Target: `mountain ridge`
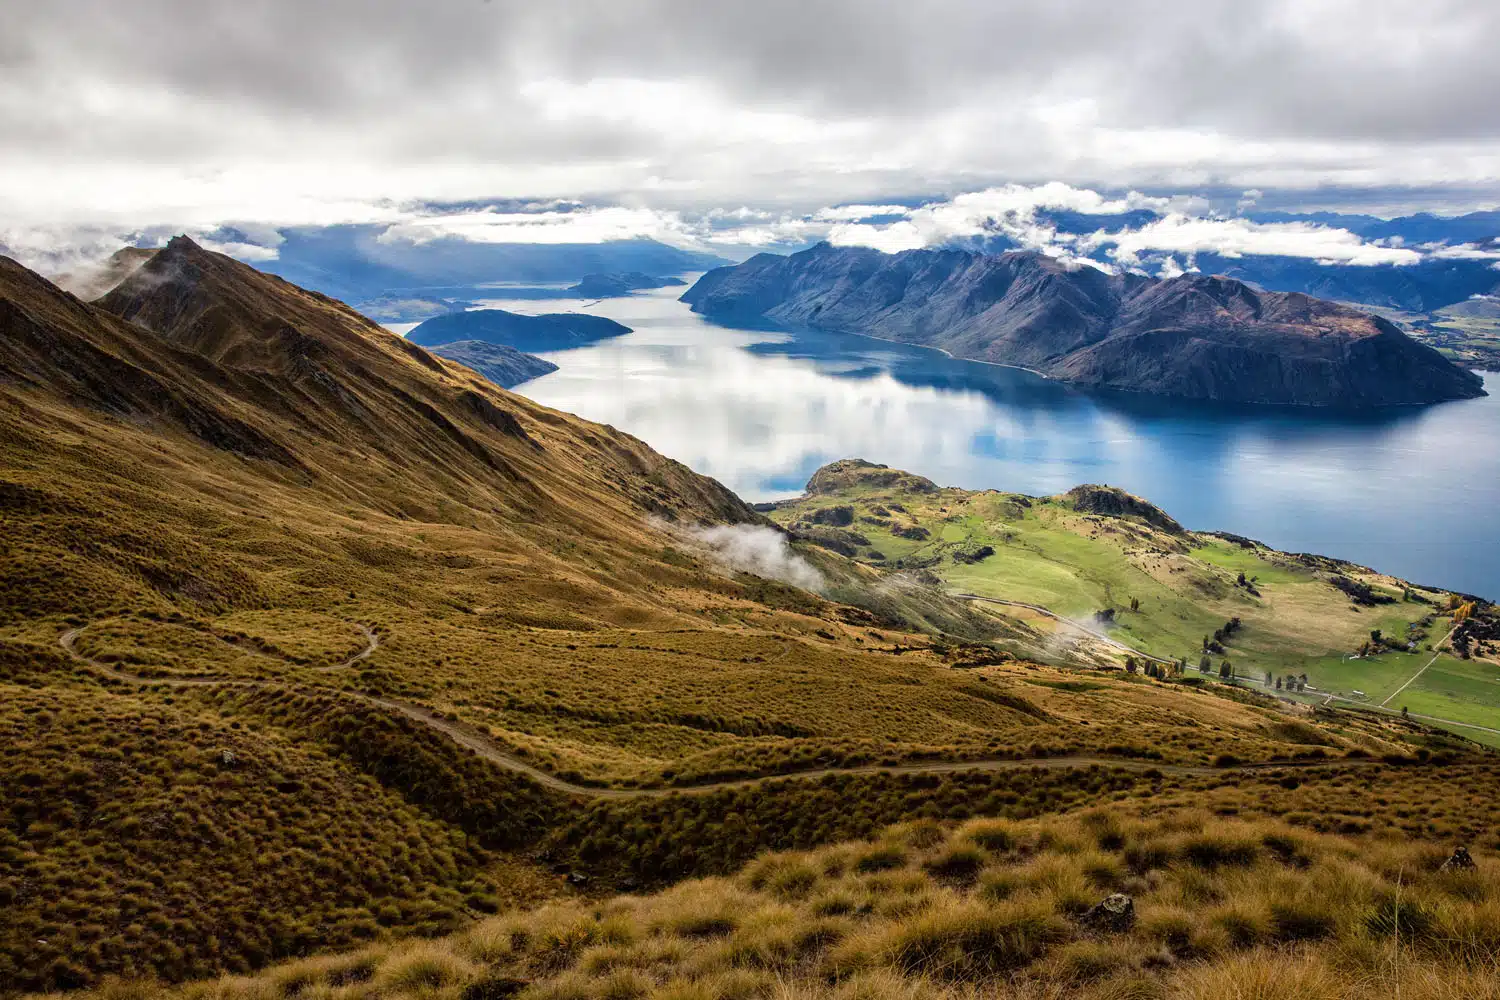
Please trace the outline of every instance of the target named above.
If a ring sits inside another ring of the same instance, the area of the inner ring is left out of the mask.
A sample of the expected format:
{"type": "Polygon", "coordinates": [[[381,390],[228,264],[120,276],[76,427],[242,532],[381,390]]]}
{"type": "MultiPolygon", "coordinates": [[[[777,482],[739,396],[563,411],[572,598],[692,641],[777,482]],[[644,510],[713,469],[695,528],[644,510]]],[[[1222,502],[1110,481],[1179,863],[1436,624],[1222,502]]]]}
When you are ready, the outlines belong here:
{"type": "Polygon", "coordinates": [[[770,324],[867,335],[939,348],[961,358],[1018,366],[1081,385],[1217,401],[1355,407],[1416,404],[1483,395],[1482,380],[1411,340],[1384,319],[1298,293],[1261,292],[1233,279],[1192,274],[1164,280],[1129,273],[1113,275],[1084,264],[1070,264],[1033,252],[1012,251],[997,256],[957,250],[914,250],[890,255],[874,249],[821,245],[786,258],[763,253],[740,265],[708,272],[681,297],[694,311],[726,324],[770,324]]]}

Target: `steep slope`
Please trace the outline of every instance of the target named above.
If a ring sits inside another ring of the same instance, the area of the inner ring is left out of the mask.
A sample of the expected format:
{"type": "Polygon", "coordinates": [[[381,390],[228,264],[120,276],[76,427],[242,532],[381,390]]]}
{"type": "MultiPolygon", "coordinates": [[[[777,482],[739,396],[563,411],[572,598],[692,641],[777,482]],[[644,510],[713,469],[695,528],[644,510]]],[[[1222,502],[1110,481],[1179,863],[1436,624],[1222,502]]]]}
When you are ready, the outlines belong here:
{"type": "Polygon", "coordinates": [[[509,388],[557,370],[559,366],[543,359],[506,346],[474,340],[467,340],[430,347],[431,353],[471,368],[503,388],[509,388]]]}
{"type": "Polygon", "coordinates": [[[610,319],[576,313],[557,313],[529,316],[496,309],[449,313],[427,320],[410,331],[406,337],[411,343],[428,346],[464,340],[474,340],[511,347],[526,352],[545,352],[578,347],[631,332],[630,328],[610,319]]]}
{"type": "Polygon", "coordinates": [[[1260,403],[1358,407],[1411,404],[1482,395],[1482,380],[1407,337],[1390,323],[1349,308],[1297,294],[1265,293],[1231,279],[1191,274],[1163,281],[1131,274],[1109,275],[1093,267],[1065,264],[1041,254],[1014,252],[996,256],[959,251],[912,251],[891,255],[864,248],[821,246],[786,257],[762,254],[738,266],[708,272],[682,297],[696,311],[726,324],[775,324],[861,334],[940,348],[958,357],[1031,368],[1049,376],[1081,384],[1191,398],[1260,403]]]}
{"type": "Polygon", "coordinates": [[[1468,753],[1462,745],[1407,722],[1332,715],[1299,721],[1268,700],[1227,701],[1151,680],[1019,662],[981,639],[1007,629],[981,606],[953,605],[921,572],[897,573],[798,548],[730,493],[624,434],[532,403],[371,323],[342,305],[177,239],[95,306],[0,260],[0,727],[9,755],[0,781],[0,992],[89,985],[108,975],[201,978],[363,940],[450,930],[504,905],[570,892],[549,865],[602,866],[590,888],[623,870],[668,880],[745,859],[773,835],[807,843],[872,831],[874,821],[951,808],[1045,812],[1117,792],[1158,790],[1163,772],[1215,781],[1240,775],[1217,759],[1313,761],[1350,754],[1468,753]],[[780,582],[789,567],[827,597],[780,582]]]}

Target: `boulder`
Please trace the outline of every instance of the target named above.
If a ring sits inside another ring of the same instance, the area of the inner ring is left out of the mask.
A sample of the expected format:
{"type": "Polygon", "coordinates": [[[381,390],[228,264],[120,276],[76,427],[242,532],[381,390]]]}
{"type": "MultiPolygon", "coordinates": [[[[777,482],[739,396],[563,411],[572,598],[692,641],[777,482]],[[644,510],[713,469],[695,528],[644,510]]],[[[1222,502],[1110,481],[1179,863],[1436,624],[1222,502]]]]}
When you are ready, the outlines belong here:
{"type": "Polygon", "coordinates": [[[1126,932],[1135,924],[1136,916],[1132,897],[1121,893],[1114,893],[1104,899],[1091,908],[1084,914],[1082,921],[1086,926],[1099,930],[1111,932],[1126,932]]]}

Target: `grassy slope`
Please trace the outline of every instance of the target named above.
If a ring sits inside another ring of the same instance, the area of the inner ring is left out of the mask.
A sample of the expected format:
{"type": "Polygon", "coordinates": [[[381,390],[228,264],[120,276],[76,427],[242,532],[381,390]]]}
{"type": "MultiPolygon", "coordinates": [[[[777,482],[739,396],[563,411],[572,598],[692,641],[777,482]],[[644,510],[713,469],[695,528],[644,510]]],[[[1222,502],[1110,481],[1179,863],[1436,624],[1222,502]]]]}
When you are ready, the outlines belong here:
{"type": "MultiPolygon", "coordinates": [[[[851,504],[855,520],[849,527],[869,540],[861,555],[880,554],[886,564],[926,566],[954,590],[1041,605],[1082,622],[1104,607],[1117,609],[1111,634],[1125,643],[1169,659],[1184,657],[1196,668],[1205,638],[1235,616],[1244,623],[1212,662],[1229,659],[1239,677],[1263,683],[1264,675],[1307,674],[1310,684],[1324,692],[1363,692],[1378,705],[1433,657],[1424,647],[1443,638],[1449,621],[1437,616],[1414,652],[1386,651],[1371,657],[1350,659],[1374,629],[1396,638],[1446,604],[1447,595],[1417,591],[1433,605],[1401,600],[1403,582],[1357,567],[1294,557],[1259,546],[1249,547],[1211,535],[1159,531],[1138,518],[1114,518],[1079,512],[1067,497],[1017,500],[1012,494],[865,483],[856,479],[829,493],[817,493],[780,506],[771,516],[785,525],[804,524],[818,509],[851,504]],[[1372,606],[1358,607],[1328,581],[1335,570],[1398,600],[1372,606]],[[953,557],[988,544],[996,554],[970,565],[953,557]],[[927,529],[928,538],[910,539],[893,533],[916,526],[927,529]],[[1253,580],[1258,596],[1236,585],[1240,573],[1253,580]]],[[[1422,676],[1407,699],[1415,712],[1500,728],[1500,692],[1471,665],[1458,670],[1439,664],[1422,676]]]]}
{"type": "MultiPolygon", "coordinates": [[[[601,904],[566,902],[486,920],[453,937],[283,965],[252,978],[232,978],[170,994],[184,998],[341,997],[479,997],[518,992],[522,1000],[611,1000],[652,997],[940,998],[992,993],[1028,997],[1308,1000],[1493,996],[1500,987],[1494,914],[1500,900],[1497,855],[1477,849],[1478,873],[1448,874],[1437,871],[1448,850],[1435,844],[1371,837],[1355,809],[1382,791],[1397,812],[1417,811],[1443,819],[1456,801],[1472,823],[1493,823],[1493,807],[1466,806],[1450,785],[1424,804],[1418,781],[1382,788],[1352,775],[1347,787],[1308,792],[1279,786],[1172,789],[1042,819],[908,823],[835,848],[764,855],[732,877],[690,882],[654,896],[625,896],[601,904]],[[1090,928],[1084,914],[1111,891],[1132,896],[1136,921],[1126,929],[1090,928]]],[[[102,997],[132,996],[121,988],[102,997]]]]}
{"type": "MultiPolygon", "coordinates": [[[[114,972],[184,978],[376,937],[442,929],[504,903],[568,891],[533,856],[553,838],[580,858],[590,813],[472,756],[432,730],[339,697],[345,689],[417,702],[469,722],[542,768],[597,782],[648,784],[883,759],[1103,752],[1205,763],[1226,752],[1250,760],[1318,752],[1406,753],[1448,745],[1408,726],[1345,717],[1292,723],[1282,710],[1120,676],[1085,685],[1068,669],[1005,660],[968,670],[976,650],[783,585],[730,572],[658,522],[752,519],[738,500],[624,435],[532,404],[402,344],[344,308],[187,246],[119,300],[153,324],[154,333],[78,303],[0,260],[0,704],[8,737],[26,746],[15,780],[0,781],[0,892],[21,919],[7,929],[0,989],[72,987],[114,972]],[[58,636],[84,625],[78,649],[135,674],[252,678],[262,687],[186,690],[103,683],[60,653],[58,636]],[[362,644],[361,624],[383,637],[370,658],[339,669],[362,644]],[[255,865],[274,857],[274,886],[255,865]],[[221,768],[226,747],[244,767],[221,768]]],[[[854,782],[826,813],[848,814],[855,826],[822,826],[767,787],[762,801],[794,810],[765,826],[812,842],[951,807],[946,781],[854,782]]],[[[664,879],[693,873],[696,858],[740,858],[769,842],[730,820],[731,809],[676,827],[664,879]]],[[[973,779],[969,810],[1048,812],[1098,787],[1086,776],[1050,784],[973,779]]],[[[872,608],[962,624],[962,615],[925,590],[846,563],[838,586],[869,588],[872,608]]],[[[628,840],[653,829],[648,806],[614,815],[633,859],[657,859],[659,846],[628,840]]]]}

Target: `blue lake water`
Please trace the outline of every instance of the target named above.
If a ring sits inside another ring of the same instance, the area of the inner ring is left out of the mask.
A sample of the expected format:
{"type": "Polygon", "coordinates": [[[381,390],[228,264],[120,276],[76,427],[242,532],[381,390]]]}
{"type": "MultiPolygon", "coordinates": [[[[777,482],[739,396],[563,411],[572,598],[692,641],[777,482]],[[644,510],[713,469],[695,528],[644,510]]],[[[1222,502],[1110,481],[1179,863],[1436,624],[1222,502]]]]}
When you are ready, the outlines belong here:
{"type": "Polygon", "coordinates": [[[617,426],[754,501],[797,495],[816,467],[839,458],[858,457],[916,472],[945,485],[1051,495],[1083,482],[1116,484],[1153,501],[1191,528],[1241,533],[1285,550],[1317,552],[1361,562],[1418,582],[1500,599],[1500,376],[1487,376],[1490,398],[1357,415],[1254,407],[1228,407],[1074,389],[1019,370],[950,359],[939,352],[853,336],[739,331],[708,324],[675,299],[682,290],[670,288],[602,302],[497,300],[483,304],[528,313],[573,310],[608,316],[634,328],[628,336],[548,356],[561,370],[516,388],[539,402],[617,426]]]}

